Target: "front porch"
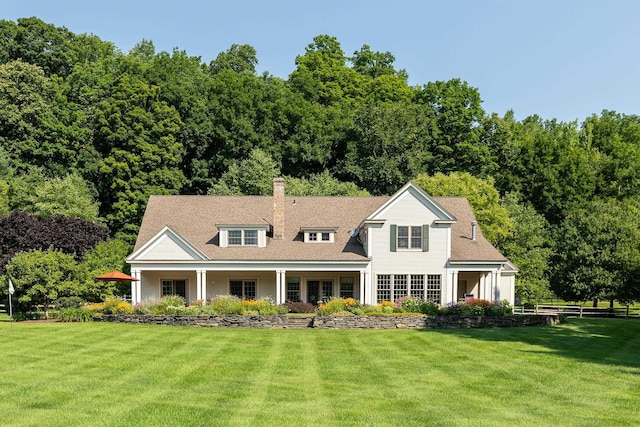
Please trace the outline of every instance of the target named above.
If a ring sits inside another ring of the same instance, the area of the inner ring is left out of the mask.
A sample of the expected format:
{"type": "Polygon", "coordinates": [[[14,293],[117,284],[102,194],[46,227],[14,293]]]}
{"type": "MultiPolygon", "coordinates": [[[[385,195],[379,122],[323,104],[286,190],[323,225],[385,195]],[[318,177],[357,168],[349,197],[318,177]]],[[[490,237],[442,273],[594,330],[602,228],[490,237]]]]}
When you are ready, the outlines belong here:
{"type": "Polygon", "coordinates": [[[200,300],[209,300],[218,295],[234,295],[244,299],[272,298],[277,304],[293,301],[309,302],[315,305],[333,298],[355,298],[363,304],[369,303],[366,288],[366,283],[368,275],[366,270],[353,271],[291,270],[246,270],[242,271],[228,270],[189,270],[185,269],[155,270],[132,269],[132,275],[140,280],[132,283],[132,303],[136,304],[147,300],[157,300],[166,295],[180,295],[189,303],[200,300]]]}

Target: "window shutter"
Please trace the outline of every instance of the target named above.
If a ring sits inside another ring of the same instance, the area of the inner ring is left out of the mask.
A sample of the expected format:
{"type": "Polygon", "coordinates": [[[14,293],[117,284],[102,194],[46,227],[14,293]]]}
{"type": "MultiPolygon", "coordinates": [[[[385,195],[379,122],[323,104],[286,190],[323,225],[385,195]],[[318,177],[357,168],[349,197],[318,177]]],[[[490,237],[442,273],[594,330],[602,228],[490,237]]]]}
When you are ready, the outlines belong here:
{"type": "Polygon", "coordinates": [[[422,251],[424,252],[428,252],[429,250],[429,225],[427,224],[423,224],[422,229],[422,251]]]}
{"type": "Polygon", "coordinates": [[[396,252],[397,242],[397,225],[391,223],[390,228],[390,251],[392,252],[396,252]]]}

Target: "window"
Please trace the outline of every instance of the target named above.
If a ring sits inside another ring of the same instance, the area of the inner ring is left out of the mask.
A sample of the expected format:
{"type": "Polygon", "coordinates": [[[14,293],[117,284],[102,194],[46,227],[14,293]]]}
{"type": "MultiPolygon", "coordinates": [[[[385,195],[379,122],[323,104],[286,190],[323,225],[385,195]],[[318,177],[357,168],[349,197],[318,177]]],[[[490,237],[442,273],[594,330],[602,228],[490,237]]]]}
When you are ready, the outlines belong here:
{"type": "Polygon", "coordinates": [[[230,294],[238,297],[239,298],[248,300],[251,299],[256,299],[256,280],[230,280],[230,294]]]}
{"type": "Polygon", "coordinates": [[[429,225],[425,224],[420,226],[402,226],[391,224],[390,227],[390,251],[395,252],[398,250],[421,250],[424,252],[428,251],[428,245],[429,225]]]}
{"type": "Polygon", "coordinates": [[[300,232],[303,234],[304,242],[323,243],[333,243],[335,235],[337,228],[329,227],[309,227],[305,226],[300,228],[300,232]]]}
{"type": "Polygon", "coordinates": [[[333,281],[331,280],[323,280],[322,283],[322,300],[326,302],[327,301],[333,297],[333,281]]]}
{"type": "Polygon", "coordinates": [[[422,245],[422,227],[414,226],[397,226],[397,248],[402,249],[421,249],[422,245]]]}
{"type": "Polygon", "coordinates": [[[424,299],[424,275],[417,275],[411,274],[410,295],[411,297],[420,299],[424,299]]]}
{"type": "Polygon", "coordinates": [[[394,275],[394,284],[393,301],[400,299],[407,296],[408,292],[407,275],[394,275]]]}
{"type": "Polygon", "coordinates": [[[429,300],[439,304],[441,303],[441,275],[427,275],[427,281],[426,300],[429,300]]]}
{"type": "Polygon", "coordinates": [[[286,301],[292,301],[296,302],[301,301],[300,286],[300,277],[287,277],[286,292],[286,301]]]}
{"type": "Polygon", "coordinates": [[[228,245],[233,246],[258,246],[258,230],[228,230],[228,245]]]}
{"type": "Polygon", "coordinates": [[[180,279],[178,280],[174,279],[162,279],[162,285],[161,296],[173,295],[177,295],[182,297],[186,299],[186,279],[180,279]]]}
{"type": "Polygon", "coordinates": [[[377,302],[379,303],[383,301],[391,301],[391,275],[377,275],[377,302]]]}
{"type": "Polygon", "coordinates": [[[244,230],[244,245],[251,246],[257,246],[258,244],[258,237],[257,230],[244,230]]]}
{"type": "Polygon", "coordinates": [[[425,287],[425,275],[417,274],[413,274],[409,275],[403,274],[394,275],[390,274],[377,275],[377,302],[388,301],[395,301],[404,297],[408,296],[419,299],[429,300],[439,304],[441,303],[441,275],[426,275],[426,290],[425,287]]]}
{"type": "Polygon", "coordinates": [[[354,298],[354,277],[340,277],[340,298],[354,298]]]}
{"type": "Polygon", "coordinates": [[[241,245],[242,243],[242,231],[240,230],[229,230],[228,233],[228,244],[231,245],[241,245]]]}

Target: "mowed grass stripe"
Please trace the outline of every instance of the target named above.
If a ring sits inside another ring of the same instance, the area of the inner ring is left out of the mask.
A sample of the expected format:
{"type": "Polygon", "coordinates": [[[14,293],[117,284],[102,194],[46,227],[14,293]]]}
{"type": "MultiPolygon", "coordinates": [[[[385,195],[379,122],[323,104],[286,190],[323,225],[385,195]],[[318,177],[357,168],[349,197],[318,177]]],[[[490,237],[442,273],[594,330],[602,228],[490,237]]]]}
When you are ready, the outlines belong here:
{"type": "Polygon", "coordinates": [[[0,412],[2,425],[304,425],[489,425],[639,425],[640,421],[637,380],[640,374],[640,321],[572,319],[560,326],[504,329],[427,331],[391,330],[289,330],[223,329],[107,324],[37,324],[0,322],[0,336],[4,337],[0,360],[0,412]]]}

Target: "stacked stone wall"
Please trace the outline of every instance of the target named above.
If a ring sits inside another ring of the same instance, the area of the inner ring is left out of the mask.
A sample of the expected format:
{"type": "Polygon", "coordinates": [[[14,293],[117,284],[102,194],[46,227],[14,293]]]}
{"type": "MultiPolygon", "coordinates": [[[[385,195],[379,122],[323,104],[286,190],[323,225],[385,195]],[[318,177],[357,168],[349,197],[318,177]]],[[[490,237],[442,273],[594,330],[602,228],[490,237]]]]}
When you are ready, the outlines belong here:
{"type": "Polygon", "coordinates": [[[433,329],[466,328],[509,327],[547,325],[559,324],[564,321],[564,315],[525,315],[503,316],[457,316],[453,315],[439,316],[407,315],[381,316],[326,316],[292,317],[284,315],[131,315],[105,315],[93,317],[95,321],[126,323],[153,324],[179,326],[268,328],[306,328],[329,329],[433,329]]]}

